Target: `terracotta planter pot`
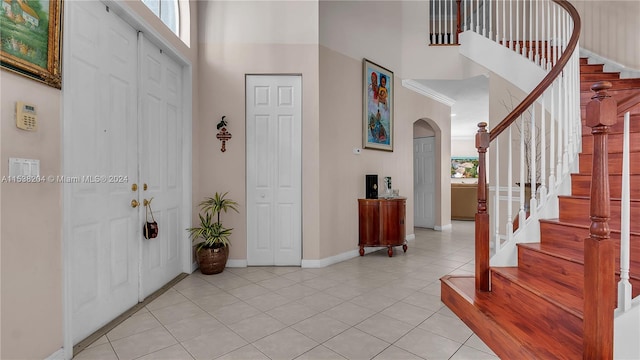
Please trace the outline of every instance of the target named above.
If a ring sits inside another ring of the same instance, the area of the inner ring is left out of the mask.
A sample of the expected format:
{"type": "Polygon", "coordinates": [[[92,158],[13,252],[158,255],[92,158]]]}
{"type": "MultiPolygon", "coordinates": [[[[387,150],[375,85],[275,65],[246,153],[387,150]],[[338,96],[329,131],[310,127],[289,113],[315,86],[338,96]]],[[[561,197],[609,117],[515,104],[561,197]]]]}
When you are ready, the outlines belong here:
{"type": "Polygon", "coordinates": [[[207,275],[221,273],[225,268],[229,253],[228,246],[218,248],[204,248],[200,249],[197,253],[197,260],[201,273],[207,275]]]}

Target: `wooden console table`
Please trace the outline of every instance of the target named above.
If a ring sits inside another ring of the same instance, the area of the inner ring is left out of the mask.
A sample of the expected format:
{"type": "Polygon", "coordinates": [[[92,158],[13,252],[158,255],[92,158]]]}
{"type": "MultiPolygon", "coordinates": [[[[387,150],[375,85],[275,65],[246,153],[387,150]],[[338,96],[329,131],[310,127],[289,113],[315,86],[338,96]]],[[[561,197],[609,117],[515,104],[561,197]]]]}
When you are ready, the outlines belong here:
{"type": "Polygon", "coordinates": [[[364,256],[364,246],[386,246],[389,258],[393,256],[393,246],[402,246],[405,253],[407,250],[407,245],[405,239],[405,214],[406,198],[402,197],[396,198],[358,199],[359,209],[359,255],[364,256]]]}

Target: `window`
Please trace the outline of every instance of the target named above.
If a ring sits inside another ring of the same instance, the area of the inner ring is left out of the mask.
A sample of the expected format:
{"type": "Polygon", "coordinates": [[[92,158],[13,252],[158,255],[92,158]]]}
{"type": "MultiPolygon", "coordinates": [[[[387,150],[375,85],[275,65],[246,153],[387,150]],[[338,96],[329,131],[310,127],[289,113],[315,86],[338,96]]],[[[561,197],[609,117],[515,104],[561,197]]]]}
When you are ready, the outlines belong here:
{"type": "Polygon", "coordinates": [[[178,0],[142,0],[145,5],[157,16],[170,28],[176,35],[179,35],[179,19],[178,0]]]}

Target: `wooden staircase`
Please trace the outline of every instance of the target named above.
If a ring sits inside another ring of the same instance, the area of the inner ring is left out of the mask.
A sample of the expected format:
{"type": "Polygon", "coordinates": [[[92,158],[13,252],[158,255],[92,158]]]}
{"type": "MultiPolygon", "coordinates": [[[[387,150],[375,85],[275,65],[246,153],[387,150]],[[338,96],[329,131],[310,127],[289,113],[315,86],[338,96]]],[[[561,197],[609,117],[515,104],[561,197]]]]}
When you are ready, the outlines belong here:
{"type": "MultiPolygon", "coordinates": [[[[518,267],[494,267],[490,268],[491,292],[476,291],[475,277],[450,275],[441,278],[441,299],[457,315],[502,359],[581,359],[585,353],[583,337],[584,331],[583,314],[585,303],[583,296],[584,281],[584,240],[589,238],[590,214],[590,194],[593,142],[590,128],[585,126],[586,106],[594,93],[589,89],[593,83],[604,80],[611,82],[612,86],[607,92],[618,102],[618,123],[610,128],[608,155],[611,217],[609,221],[616,257],[616,281],[619,275],[620,212],[623,112],[631,110],[631,149],[630,164],[640,164],[640,79],[619,79],[619,73],[604,72],[602,64],[587,64],[587,59],[581,59],[580,64],[582,123],[582,152],[579,156],[579,173],[571,175],[572,195],[559,197],[559,219],[540,220],[540,243],[518,243],[518,267]]],[[[631,166],[631,280],[634,297],[640,295],[640,221],[640,168],[631,166]]]]}

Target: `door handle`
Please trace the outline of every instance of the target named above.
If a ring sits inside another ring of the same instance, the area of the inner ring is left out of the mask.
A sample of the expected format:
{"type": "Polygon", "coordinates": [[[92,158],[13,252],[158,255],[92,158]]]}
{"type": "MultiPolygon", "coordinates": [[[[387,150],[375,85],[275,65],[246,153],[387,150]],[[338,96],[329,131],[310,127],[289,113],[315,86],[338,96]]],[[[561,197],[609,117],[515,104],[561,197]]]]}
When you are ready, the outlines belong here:
{"type": "Polygon", "coordinates": [[[132,208],[135,208],[139,206],[139,202],[135,199],[133,199],[130,204],[132,208]]]}

